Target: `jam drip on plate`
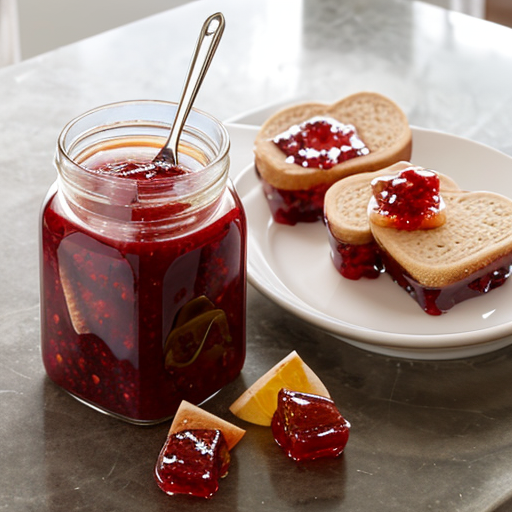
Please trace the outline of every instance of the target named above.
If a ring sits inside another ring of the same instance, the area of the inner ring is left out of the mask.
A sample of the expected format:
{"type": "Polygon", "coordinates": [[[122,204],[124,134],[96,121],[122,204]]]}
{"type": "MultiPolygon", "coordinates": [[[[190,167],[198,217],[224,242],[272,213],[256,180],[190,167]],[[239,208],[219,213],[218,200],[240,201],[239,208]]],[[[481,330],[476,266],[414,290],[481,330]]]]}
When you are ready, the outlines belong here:
{"type": "Polygon", "coordinates": [[[273,141],[287,157],[285,162],[299,165],[303,167],[323,169],[327,170],[338,164],[350,159],[369,154],[369,150],[359,137],[354,126],[344,124],[330,117],[316,116],[298,125],[294,125],[284,132],[276,136],[273,141]]]}
{"type": "Polygon", "coordinates": [[[343,452],[348,440],[350,428],[350,423],[346,421],[330,398],[282,389],[278,393],[278,405],[273,417],[271,426],[274,437],[277,443],[289,457],[296,461],[311,460],[323,457],[335,458],[343,452]]]}
{"type": "Polygon", "coordinates": [[[170,435],[160,453],[155,469],[155,476],[158,486],[166,493],[171,495],[178,494],[186,494],[204,498],[210,498],[217,492],[219,485],[219,479],[227,475],[230,462],[230,456],[225,439],[221,431],[216,429],[195,429],[191,430],[184,430],[170,435]]]}

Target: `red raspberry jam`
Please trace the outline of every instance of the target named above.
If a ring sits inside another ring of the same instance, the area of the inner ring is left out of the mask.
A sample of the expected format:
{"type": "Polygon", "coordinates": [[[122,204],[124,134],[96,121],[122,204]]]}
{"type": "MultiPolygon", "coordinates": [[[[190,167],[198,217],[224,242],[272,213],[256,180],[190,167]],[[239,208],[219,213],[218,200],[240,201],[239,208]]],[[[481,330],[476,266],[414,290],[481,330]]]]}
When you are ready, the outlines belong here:
{"type": "Polygon", "coordinates": [[[348,441],[350,426],[349,422],[345,420],[330,398],[287,390],[283,388],[278,395],[278,407],[273,417],[271,426],[274,437],[277,443],[289,457],[296,461],[310,460],[325,457],[333,458],[339,456],[343,451],[348,441]]]}
{"type": "Polygon", "coordinates": [[[314,222],[323,219],[323,215],[324,197],[329,185],[324,185],[305,190],[291,190],[277,189],[264,180],[261,180],[262,187],[267,200],[274,220],[280,224],[291,225],[295,225],[299,222],[314,222]]]}
{"type": "Polygon", "coordinates": [[[371,204],[374,213],[379,214],[371,218],[379,224],[398,229],[407,230],[414,230],[426,227],[436,227],[442,223],[431,224],[444,207],[439,191],[439,177],[435,172],[423,169],[409,168],[401,172],[396,176],[392,176],[375,178],[372,182],[373,200],[371,204]]]}
{"type": "Polygon", "coordinates": [[[217,492],[219,485],[219,479],[227,475],[230,462],[230,456],[225,439],[220,430],[196,429],[177,432],[169,436],[159,455],[155,470],[155,476],[158,486],[166,493],[170,495],[179,494],[186,494],[204,498],[210,498],[217,492]]]}
{"type": "Polygon", "coordinates": [[[294,125],[284,132],[276,136],[273,141],[287,157],[286,162],[309,168],[329,169],[338,164],[353,158],[369,154],[369,150],[359,137],[354,126],[344,124],[330,117],[316,116],[298,125],[294,125]]]}
{"type": "Polygon", "coordinates": [[[441,288],[425,287],[412,278],[398,262],[385,251],[380,250],[386,271],[398,285],[408,292],[411,297],[416,300],[422,309],[430,315],[441,315],[450,309],[456,304],[465,300],[482,295],[504,284],[512,272],[512,254],[501,258],[477,272],[470,275],[465,279],[456,283],[441,288]]]}
{"type": "MultiPolygon", "coordinates": [[[[119,155],[119,143],[112,154],[105,145],[91,172],[84,167],[93,161],[97,153],[79,165],[67,151],[66,129],[59,140],[57,155],[58,185],[50,191],[43,206],[41,228],[41,286],[42,357],[48,376],[57,384],[77,398],[99,410],[134,423],[156,423],[173,416],[183,399],[198,405],[239,375],[245,358],[246,247],[246,222],[242,204],[227,179],[228,167],[227,144],[208,138],[210,145],[220,144],[223,157],[208,156],[207,161],[177,172],[157,164],[149,177],[145,171],[135,179],[131,171],[152,164],[150,159],[133,160],[119,155]]],[[[138,108],[139,102],[115,104],[112,117],[123,114],[125,105],[138,108]]],[[[127,154],[144,153],[143,145],[122,146],[127,154]]],[[[143,119],[148,105],[143,101],[134,119],[143,119]]],[[[222,126],[211,120],[213,133],[226,133],[222,126]]],[[[163,111],[163,120],[172,119],[172,112],[163,111]]],[[[109,138],[108,125],[102,132],[109,138]]],[[[158,113],[163,103],[156,103],[158,113]]],[[[120,130],[114,122],[115,134],[120,130]]]]}
{"type": "Polygon", "coordinates": [[[68,219],[53,195],[46,205],[43,220],[43,359],[50,378],[76,396],[118,415],[142,421],[159,420],[173,415],[182,399],[199,404],[236,377],[241,369],[244,356],[245,272],[243,268],[245,236],[240,204],[235,206],[212,225],[176,240],[160,241],[115,240],[88,232],[68,219]],[[211,303],[211,309],[223,312],[222,322],[199,315],[189,320],[189,329],[175,324],[180,313],[201,299],[211,303]]]}
{"type": "Polygon", "coordinates": [[[331,258],[335,267],[342,276],[348,279],[357,280],[364,277],[371,279],[375,279],[384,271],[378,246],[376,242],[358,245],[342,242],[335,237],[328,228],[328,237],[331,250],[331,258]]]}

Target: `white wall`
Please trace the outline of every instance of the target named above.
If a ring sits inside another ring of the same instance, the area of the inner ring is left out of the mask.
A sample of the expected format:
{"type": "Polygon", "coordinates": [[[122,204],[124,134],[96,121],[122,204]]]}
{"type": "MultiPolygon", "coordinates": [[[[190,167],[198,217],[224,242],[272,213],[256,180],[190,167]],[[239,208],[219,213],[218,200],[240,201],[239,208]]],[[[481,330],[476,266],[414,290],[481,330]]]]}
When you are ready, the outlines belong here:
{"type": "MultiPolygon", "coordinates": [[[[19,27],[21,48],[21,58],[25,59],[53,49],[119,26],[172,8],[191,0],[17,0],[18,4],[19,27]]],[[[423,0],[433,4],[482,17],[485,0],[423,0]]]]}
{"type": "Polygon", "coordinates": [[[21,50],[21,57],[25,59],[53,49],[119,26],[172,8],[185,3],[189,0],[18,0],[18,10],[21,50]]]}

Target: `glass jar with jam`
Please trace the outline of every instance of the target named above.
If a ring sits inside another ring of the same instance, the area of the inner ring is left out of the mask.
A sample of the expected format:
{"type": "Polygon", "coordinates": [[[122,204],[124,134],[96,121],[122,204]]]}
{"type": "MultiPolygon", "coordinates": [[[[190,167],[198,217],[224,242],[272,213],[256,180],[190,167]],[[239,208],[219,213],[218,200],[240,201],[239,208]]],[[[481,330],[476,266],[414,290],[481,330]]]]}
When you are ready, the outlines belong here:
{"type": "Polygon", "coordinates": [[[88,112],[67,124],[57,142],[56,163],[58,178],[45,199],[41,217],[41,295],[42,357],[49,378],[80,400],[101,411],[134,423],[147,424],[160,422],[174,415],[182,399],[197,404],[209,398],[240,374],[245,355],[246,257],[246,223],[243,207],[229,180],[229,137],[223,125],[205,113],[191,110],[179,144],[179,164],[174,166],[152,161],[165,142],[176,111],[176,104],[154,101],[136,101],[111,104],[88,112]]]}

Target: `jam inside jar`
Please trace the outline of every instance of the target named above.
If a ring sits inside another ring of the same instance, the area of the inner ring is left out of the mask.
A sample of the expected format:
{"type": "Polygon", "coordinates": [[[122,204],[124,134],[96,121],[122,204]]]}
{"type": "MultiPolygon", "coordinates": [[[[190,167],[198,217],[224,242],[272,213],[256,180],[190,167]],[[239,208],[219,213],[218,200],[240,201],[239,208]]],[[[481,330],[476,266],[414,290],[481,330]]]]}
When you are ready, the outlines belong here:
{"type": "Polygon", "coordinates": [[[171,103],[144,101],[110,104],[87,113],[68,124],[59,137],[56,158],[58,178],[45,199],[41,216],[41,309],[43,361],[49,378],[80,400],[101,411],[133,423],[154,424],[173,416],[182,399],[198,404],[212,396],[240,373],[245,357],[246,252],[246,221],[242,205],[229,180],[229,140],[225,127],[208,115],[192,109],[179,143],[180,172],[161,172],[139,174],[140,167],[150,163],[164,143],[177,106],[171,103]],[[137,176],[117,171],[137,168],[137,176]]]}

